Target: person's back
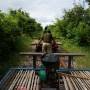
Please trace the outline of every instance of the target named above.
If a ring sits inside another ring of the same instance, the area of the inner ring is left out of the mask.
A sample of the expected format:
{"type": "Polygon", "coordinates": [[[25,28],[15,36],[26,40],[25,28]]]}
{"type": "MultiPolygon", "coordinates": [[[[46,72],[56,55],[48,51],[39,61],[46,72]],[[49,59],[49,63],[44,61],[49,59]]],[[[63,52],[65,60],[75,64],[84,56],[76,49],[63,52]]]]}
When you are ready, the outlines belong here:
{"type": "Polygon", "coordinates": [[[42,52],[44,52],[51,53],[52,51],[52,44],[53,38],[51,33],[49,29],[48,31],[48,27],[45,27],[45,29],[42,35],[41,39],[39,43],[42,41],[42,52]]]}
{"type": "Polygon", "coordinates": [[[52,37],[51,33],[47,33],[49,32],[45,33],[44,34],[42,38],[43,42],[47,43],[51,43],[53,38],[52,37]]]}

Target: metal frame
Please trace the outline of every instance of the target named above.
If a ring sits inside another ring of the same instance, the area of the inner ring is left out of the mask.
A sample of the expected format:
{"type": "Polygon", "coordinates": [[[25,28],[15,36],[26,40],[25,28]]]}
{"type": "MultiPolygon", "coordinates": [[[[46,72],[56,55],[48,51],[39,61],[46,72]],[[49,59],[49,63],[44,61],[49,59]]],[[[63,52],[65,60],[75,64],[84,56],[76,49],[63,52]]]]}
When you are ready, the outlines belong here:
{"type": "MultiPolygon", "coordinates": [[[[71,68],[71,64],[73,60],[73,57],[85,56],[85,54],[79,53],[52,53],[60,57],[61,56],[68,56],[68,68],[71,68]]],[[[20,52],[20,55],[24,55],[33,56],[33,67],[36,68],[36,57],[38,56],[42,56],[46,54],[46,53],[39,52],[41,53],[37,52],[39,53],[35,52],[20,52]]]]}

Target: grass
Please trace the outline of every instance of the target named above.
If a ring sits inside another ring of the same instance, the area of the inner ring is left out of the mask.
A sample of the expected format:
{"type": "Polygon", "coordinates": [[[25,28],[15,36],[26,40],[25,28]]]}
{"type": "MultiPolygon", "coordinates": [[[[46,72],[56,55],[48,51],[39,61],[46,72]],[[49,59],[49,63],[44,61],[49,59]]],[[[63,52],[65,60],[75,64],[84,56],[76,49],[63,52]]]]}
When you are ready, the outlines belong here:
{"type": "Polygon", "coordinates": [[[20,37],[17,39],[16,45],[17,47],[16,46],[17,52],[10,54],[11,55],[7,58],[9,59],[5,58],[8,59],[3,62],[0,62],[1,63],[0,66],[0,77],[2,77],[5,73],[5,71],[6,73],[8,69],[12,67],[16,67],[19,66],[19,65],[21,62],[22,61],[20,55],[18,53],[21,51],[30,51],[31,47],[30,49],[30,45],[32,41],[32,39],[28,36],[24,35],[20,37]]]}
{"type": "Polygon", "coordinates": [[[90,68],[90,46],[86,47],[81,47],[72,41],[67,39],[62,38],[60,41],[64,44],[62,45],[64,49],[65,48],[67,51],[72,52],[73,52],[77,53],[75,52],[79,53],[83,53],[87,56],[83,57],[80,57],[76,59],[76,64],[78,68],[90,68]]]}
{"type": "MultiPolygon", "coordinates": [[[[30,36],[26,35],[23,35],[19,37],[16,41],[16,46],[17,52],[12,54],[13,55],[10,55],[8,59],[6,58],[8,60],[3,61],[5,62],[0,62],[0,79],[5,73],[5,71],[6,73],[8,69],[12,67],[16,67],[21,65],[23,63],[23,59],[25,58],[19,57],[21,56],[17,53],[21,52],[26,51],[24,52],[31,51],[32,47],[31,49],[31,44],[32,40],[30,36]]],[[[31,36],[34,36],[39,37],[40,35],[39,36],[40,32],[37,33],[35,33],[31,36]]]]}
{"type": "Polygon", "coordinates": [[[32,40],[29,36],[25,35],[22,35],[22,36],[18,38],[16,42],[17,46],[17,48],[16,46],[17,50],[22,51],[31,51],[29,50],[31,45],[32,40]]]}

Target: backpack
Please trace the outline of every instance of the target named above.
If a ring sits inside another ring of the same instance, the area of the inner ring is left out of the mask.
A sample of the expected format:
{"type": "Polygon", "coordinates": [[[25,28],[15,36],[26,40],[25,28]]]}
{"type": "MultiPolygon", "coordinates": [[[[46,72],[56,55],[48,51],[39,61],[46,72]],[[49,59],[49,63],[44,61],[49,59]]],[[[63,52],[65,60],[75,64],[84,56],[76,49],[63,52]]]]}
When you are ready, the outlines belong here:
{"type": "Polygon", "coordinates": [[[48,53],[50,54],[46,54],[43,58],[42,61],[47,62],[57,62],[58,60],[58,56],[52,53],[48,53]]]}

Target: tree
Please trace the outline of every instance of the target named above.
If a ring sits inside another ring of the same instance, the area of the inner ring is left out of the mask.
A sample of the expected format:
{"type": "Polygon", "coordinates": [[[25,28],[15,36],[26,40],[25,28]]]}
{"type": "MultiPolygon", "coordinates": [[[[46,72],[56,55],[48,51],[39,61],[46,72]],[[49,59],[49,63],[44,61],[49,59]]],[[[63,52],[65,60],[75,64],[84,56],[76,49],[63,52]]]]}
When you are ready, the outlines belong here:
{"type": "Polygon", "coordinates": [[[62,20],[61,19],[57,19],[56,21],[57,22],[52,25],[55,27],[51,28],[55,31],[53,32],[57,32],[57,29],[59,30],[59,35],[61,35],[66,38],[70,39],[74,41],[80,45],[88,45],[86,46],[90,45],[90,8],[86,9],[85,10],[82,6],[76,5],[75,7],[67,11],[65,9],[65,13],[62,20]],[[55,28],[56,27],[57,27],[59,28],[55,28]]]}
{"type": "Polygon", "coordinates": [[[89,6],[90,4],[90,0],[86,0],[86,3],[87,1],[89,6]]]}
{"type": "Polygon", "coordinates": [[[38,32],[42,31],[42,29],[41,24],[38,23],[34,20],[36,19],[31,18],[28,13],[25,12],[20,9],[18,10],[11,10],[7,13],[2,13],[2,11],[0,11],[0,60],[5,61],[8,59],[11,54],[19,51],[20,49],[18,50],[17,46],[18,46],[17,40],[22,36],[25,35],[27,35],[31,37],[31,35],[34,35],[34,33],[40,31],[38,32]]]}

